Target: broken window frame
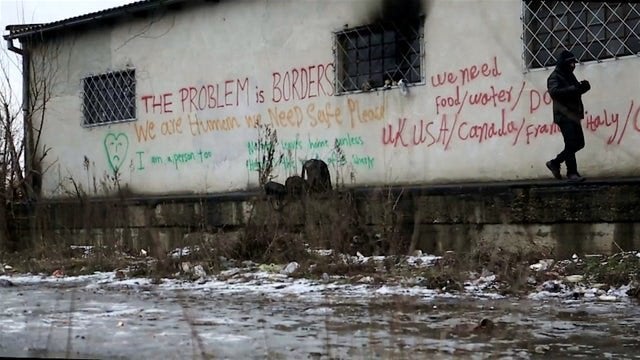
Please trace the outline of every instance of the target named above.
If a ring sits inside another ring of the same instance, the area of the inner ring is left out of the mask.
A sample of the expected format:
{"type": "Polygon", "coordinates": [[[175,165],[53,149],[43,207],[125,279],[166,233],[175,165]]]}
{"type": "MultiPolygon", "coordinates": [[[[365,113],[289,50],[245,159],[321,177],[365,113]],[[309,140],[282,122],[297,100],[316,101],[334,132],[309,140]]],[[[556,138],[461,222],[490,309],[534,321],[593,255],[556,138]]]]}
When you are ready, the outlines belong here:
{"type": "Polygon", "coordinates": [[[125,69],[127,70],[114,71],[86,77],[82,79],[82,89],[83,93],[82,100],[83,126],[90,127],[137,120],[136,119],[136,84],[135,69],[125,69]]]}
{"type": "Polygon", "coordinates": [[[571,50],[580,62],[601,61],[607,59],[617,59],[623,57],[640,56],[640,3],[630,3],[620,2],[612,3],[600,1],[568,1],[522,0],[523,46],[523,57],[526,70],[545,68],[555,65],[557,55],[563,50],[571,50]]]}
{"type": "Polygon", "coordinates": [[[408,20],[401,24],[390,22],[378,22],[371,24],[333,32],[334,42],[335,86],[337,95],[387,88],[395,84],[402,79],[409,85],[416,85],[425,84],[424,65],[425,52],[424,47],[424,17],[420,16],[412,20],[408,20]]]}

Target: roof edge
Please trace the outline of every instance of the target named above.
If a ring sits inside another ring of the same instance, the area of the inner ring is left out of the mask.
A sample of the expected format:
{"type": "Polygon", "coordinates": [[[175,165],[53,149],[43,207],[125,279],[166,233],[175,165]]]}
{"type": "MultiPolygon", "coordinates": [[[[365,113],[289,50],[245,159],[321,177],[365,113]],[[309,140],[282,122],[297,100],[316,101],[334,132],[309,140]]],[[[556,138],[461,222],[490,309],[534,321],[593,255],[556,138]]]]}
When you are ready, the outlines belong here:
{"type": "Polygon", "coordinates": [[[40,35],[64,29],[92,23],[96,21],[111,19],[117,19],[125,15],[137,13],[138,12],[151,10],[162,7],[176,4],[189,2],[189,0],[143,0],[116,7],[107,9],[53,22],[36,24],[25,24],[7,25],[5,29],[10,33],[2,37],[6,40],[19,39],[27,38],[36,35],[40,35]]]}

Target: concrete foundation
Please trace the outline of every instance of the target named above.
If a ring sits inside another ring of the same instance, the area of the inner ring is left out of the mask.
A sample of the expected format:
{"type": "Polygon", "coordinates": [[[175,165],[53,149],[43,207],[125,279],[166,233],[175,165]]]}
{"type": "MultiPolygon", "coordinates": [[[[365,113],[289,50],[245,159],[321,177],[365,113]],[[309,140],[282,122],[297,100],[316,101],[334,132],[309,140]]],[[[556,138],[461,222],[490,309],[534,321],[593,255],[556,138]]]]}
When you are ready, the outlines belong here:
{"type": "MultiPolygon", "coordinates": [[[[401,249],[420,249],[425,252],[439,254],[449,250],[463,251],[476,243],[487,243],[498,248],[519,251],[540,251],[559,257],[588,253],[608,254],[616,251],[640,249],[640,182],[633,179],[622,180],[618,179],[575,184],[556,182],[530,183],[525,182],[445,185],[430,187],[403,187],[347,190],[314,199],[297,199],[281,202],[253,193],[201,197],[133,198],[49,202],[21,208],[25,215],[18,227],[24,241],[35,236],[44,241],[62,241],[75,244],[115,244],[132,249],[152,249],[166,251],[207,238],[210,244],[223,237],[233,236],[235,241],[242,241],[247,226],[275,227],[278,231],[299,233],[310,244],[320,246],[335,246],[336,242],[356,243],[360,250],[374,252],[395,252],[401,249]]],[[[351,245],[342,248],[349,251],[351,245]]]]}

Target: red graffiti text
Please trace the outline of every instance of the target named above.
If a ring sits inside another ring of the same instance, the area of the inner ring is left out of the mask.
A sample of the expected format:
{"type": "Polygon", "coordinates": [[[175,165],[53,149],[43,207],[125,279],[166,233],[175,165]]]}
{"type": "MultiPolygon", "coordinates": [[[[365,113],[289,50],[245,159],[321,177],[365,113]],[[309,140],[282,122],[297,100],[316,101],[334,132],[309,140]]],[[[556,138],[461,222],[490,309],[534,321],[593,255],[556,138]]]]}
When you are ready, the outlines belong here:
{"type": "Polygon", "coordinates": [[[161,114],[164,113],[173,113],[173,104],[172,100],[173,94],[171,93],[167,93],[159,95],[146,95],[140,96],[144,106],[144,110],[147,115],[150,111],[154,114],[157,112],[161,114]]]}
{"type": "Polygon", "coordinates": [[[541,92],[535,89],[529,90],[529,113],[532,114],[536,111],[543,105],[547,105],[551,104],[552,100],[548,91],[541,92]]]}
{"type": "Polygon", "coordinates": [[[485,106],[498,107],[498,105],[505,103],[510,103],[512,99],[513,86],[502,89],[497,88],[492,85],[485,91],[470,92],[469,90],[465,90],[463,95],[461,91],[460,86],[456,86],[455,94],[451,96],[436,96],[436,114],[440,114],[442,110],[446,110],[448,108],[455,107],[456,113],[460,114],[466,104],[473,106],[485,106]]]}
{"type": "Polygon", "coordinates": [[[490,62],[479,64],[481,65],[474,65],[460,69],[457,72],[445,71],[436,75],[431,77],[431,83],[433,87],[437,87],[445,85],[451,85],[459,83],[463,86],[479,77],[492,78],[496,78],[502,75],[498,65],[497,58],[495,55],[490,62]]]}
{"type": "MultiPolygon", "coordinates": [[[[502,108],[501,115],[501,123],[489,122],[484,122],[480,124],[468,126],[468,122],[462,122],[458,129],[458,137],[463,141],[470,140],[474,140],[480,143],[498,137],[498,138],[505,137],[515,134],[519,135],[523,124],[519,124],[514,121],[507,120],[506,115],[506,110],[502,108]]],[[[517,136],[514,140],[513,145],[517,140],[517,136]]]]}
{"type": "Polygon", "coordinates": [[[210,109],[239,106],[241,103],[249,105],[250,94],[249,93],[249,82],[247,77],[243,79],[227,80],[220,83],[195,86],[190,86],[179,89],[181,107],[183,112],[192,112],[210,109]]]}
{"type": "Polygon", "coordinates": [[[551,136],[561,131],[554,123],[539,124],[527,123],[526,118],[514,119],[509,119],[507,110],[502,109],[500,121],[485,121],[478,123],[471,123],[460,116],[443,114],[435,121],[422,120],[411,122],[405,118],[399,118],[396,124],[388,124],[382,128],[382,144],[387,146],[407,148],[419,146],[431,147],[438,144],[448,151],[456,142],[474,142],[480,144],[497,139],[508,138],[512,147],[521,143],[528,145],[536,139],[545,136],[551,136]]]}
{"type": "Polygon", "coordinates": [[[307,66],[309,67],[295,68],[282,72],[274,72],[272,75],[272,101],[276,103],[297,100],[302,100],[322,96],[330,96],[334,94],[334,87],[331,78],[334,67],[333,63],[330,63],[307,66]]]}
{"type": "Polygon", "coordinates": [[[560,132],[560,128],[556,124],[552,123],[548,123],[544,124],[530,124],[526,125],[525,136],[526,134],[526,143],[527,145],[531,143],[533,139],[535,139],[543,135],[553,135],[560,132]]]}

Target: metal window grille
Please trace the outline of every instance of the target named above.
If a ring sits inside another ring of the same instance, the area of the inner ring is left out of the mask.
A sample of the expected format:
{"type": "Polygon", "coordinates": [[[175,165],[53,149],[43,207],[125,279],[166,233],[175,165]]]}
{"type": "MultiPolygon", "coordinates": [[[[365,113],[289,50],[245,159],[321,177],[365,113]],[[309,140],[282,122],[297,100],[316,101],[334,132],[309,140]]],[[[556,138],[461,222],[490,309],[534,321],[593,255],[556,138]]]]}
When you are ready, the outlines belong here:
{"type": "Polygon", "coordinates": [[[572,51],[579,61],[592,61],[631,55],[640,55],[640,4],[627,2],[581,1],[563,1],[523,0],[524,50],[525,66],[530,69],[550,66],[556,64],[555,56],[563,49],[572,51]]]}
{"type": "Polygon", "coordinates": [[[382,22],[341,31],[334,33],[336,74],[336,93],[342,93],[356,91],[366,91],[390,85],[403,79],[408,83],[419,83],[423,81],[422,73],[423,53],[423,19],[417,18],[400,24],[392,22],[382,22]]]}
{"type": "Polygon", "coordinates": [[[87,77],[83,79],[83,103],[84,125],[90,126],[106,124],[125,121],[134,120],[136,112],[135,105],[135,90],[136,82],[134,69],[128,69],[128,70],[113,72],[87,77]]]}

